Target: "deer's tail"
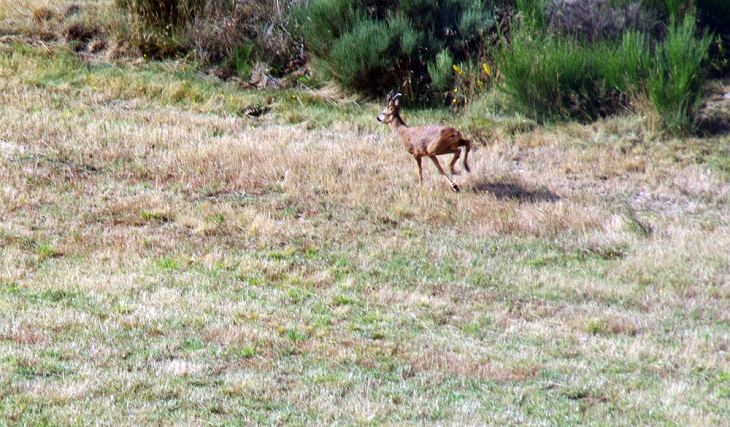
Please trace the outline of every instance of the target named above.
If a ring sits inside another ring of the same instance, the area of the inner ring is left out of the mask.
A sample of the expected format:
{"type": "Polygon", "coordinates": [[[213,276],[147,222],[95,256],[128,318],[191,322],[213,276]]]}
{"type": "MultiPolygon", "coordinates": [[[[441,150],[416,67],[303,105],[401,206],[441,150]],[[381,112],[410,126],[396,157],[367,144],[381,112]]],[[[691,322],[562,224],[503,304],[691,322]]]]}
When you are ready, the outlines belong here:
{"type": "Polygon", "coordinates": [[[470,168],[468,164],[468,156],[469,152],[471,149],[471,142],[467,139],[463,139],[462,144],[465,148],[463,164],[464,169],[468,172],[470,172],[470,168]]]}

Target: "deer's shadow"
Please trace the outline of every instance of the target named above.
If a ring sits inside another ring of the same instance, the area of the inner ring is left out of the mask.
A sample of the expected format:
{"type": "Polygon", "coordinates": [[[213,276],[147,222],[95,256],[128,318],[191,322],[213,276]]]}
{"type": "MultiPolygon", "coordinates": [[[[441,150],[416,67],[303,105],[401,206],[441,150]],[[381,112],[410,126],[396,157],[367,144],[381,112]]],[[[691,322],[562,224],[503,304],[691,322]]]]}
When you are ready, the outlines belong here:
{"type": "Polygon", "coordinates": [[[492,195],[499,200],[515,200],[522,203],[553,202],[560,200],[560,196],[546,189],[531,189],[527,188],[523,185],[515,183],[489,182],[485,180],[482,180],[472,183],[467,186],[466,190],[476,193],[487,193],[492,195]]]}

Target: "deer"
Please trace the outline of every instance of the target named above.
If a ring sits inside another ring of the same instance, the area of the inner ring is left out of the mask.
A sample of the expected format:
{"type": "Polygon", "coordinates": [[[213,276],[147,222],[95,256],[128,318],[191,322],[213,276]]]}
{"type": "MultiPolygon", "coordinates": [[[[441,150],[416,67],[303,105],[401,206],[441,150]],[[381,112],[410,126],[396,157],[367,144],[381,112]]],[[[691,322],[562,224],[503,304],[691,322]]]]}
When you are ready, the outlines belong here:
{"type": "Polygon", "coordinates": [[[404,148],[414,157],[417,164],[419,185],[423,185],[422,158],[427,157],[431,159],[438,170],[449,182],[453,191],[460,192],[460,188],[444,171],[437,156],[447,154],[454,154],[449,166],[452,175],[456,174],[454,167],[460,156],[462,151],[460,147],[464,147],[463,167],[469,173],[468,154],[471,148],[471,142],[461,134],[459,130],[449,126],[430,125],[415,127],[408,127],[401,117],[399,101],[400,93],[390,92],[386,97],[387,105],[377,119],[381,123],[388,124],[391,129],[399,138],[404,148]]]}

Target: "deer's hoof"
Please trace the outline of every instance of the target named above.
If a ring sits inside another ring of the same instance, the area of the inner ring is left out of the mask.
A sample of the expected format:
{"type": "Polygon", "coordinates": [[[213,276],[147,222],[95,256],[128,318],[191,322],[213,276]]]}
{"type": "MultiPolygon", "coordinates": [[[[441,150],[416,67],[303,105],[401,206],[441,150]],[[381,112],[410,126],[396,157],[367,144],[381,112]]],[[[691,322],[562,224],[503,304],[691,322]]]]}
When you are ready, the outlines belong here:
{"type": "Polygon", "coordinates": [[[457,193],[461,192],[460,191],[460,189],[457,184],[453,183],[452,186],[452,190],[457,193]]]}

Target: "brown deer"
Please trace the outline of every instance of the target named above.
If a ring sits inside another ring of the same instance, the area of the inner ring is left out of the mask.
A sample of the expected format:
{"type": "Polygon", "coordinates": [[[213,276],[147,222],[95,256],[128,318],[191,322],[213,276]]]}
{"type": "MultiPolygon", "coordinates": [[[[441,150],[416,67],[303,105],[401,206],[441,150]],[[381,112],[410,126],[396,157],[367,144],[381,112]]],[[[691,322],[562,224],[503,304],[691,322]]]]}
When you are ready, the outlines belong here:
{"type": "Polygon", "coordinates": [[[398,98],[402,95],[399,93],[393,94],[392,90],[387,97],[387,106],[377,118],[379,122],[388,124],[392,130],[400,139],[404,147],[416,160],[418,171],[419,185],[422,185],[422,165],[421,161],[423,157],[429,157],[433,162],[438,170],[449,182],[454,192],[460,192],[459,186],[445,173],[436,155],[454,154],[450,164],[450,174],[455,174],[454,167],[461,154],[461,146],[465,147],[463,166],[468,173],[470,169],[467,160],[472,143],[467,139],[454,127],[431,125],[416,127],[408,127],[400,116],[400,108],[398,98]]]}

